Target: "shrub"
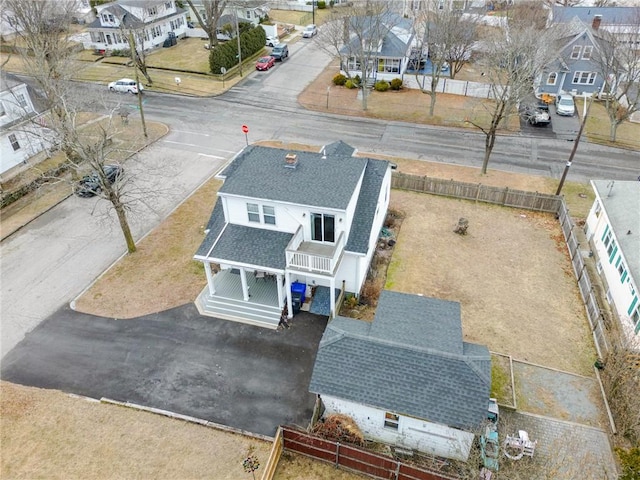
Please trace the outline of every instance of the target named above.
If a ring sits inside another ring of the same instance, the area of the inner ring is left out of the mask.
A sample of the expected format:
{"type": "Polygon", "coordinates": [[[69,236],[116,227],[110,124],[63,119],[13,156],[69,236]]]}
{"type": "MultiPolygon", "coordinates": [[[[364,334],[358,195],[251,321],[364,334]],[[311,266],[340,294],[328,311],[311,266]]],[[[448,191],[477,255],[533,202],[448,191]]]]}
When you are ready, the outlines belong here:
{"type": "Polygon", "coordinates": [[[365,304],[372,306],[376,306],[379,297],[382,289],[381,285],[374,279],[367,279],[364,284],[362,288],[361,295],[361,301],[363,300],[365,304]]]}
{"type": "Polygon", "coordinates": [[[347,79],[344,86],[349,89],[352,89],[357,87],[357,86],[352,79],[347,79]]]}
{"type": "Polygon", "coordinates": [[[325,9],[326,7],[326,2],[322,0],[318,0],[320,1],[317,1],[317,8],[320,9],[325,9]]]}
{"type": "Polygon", "coordinates": [[[374,89],[377,91],[382,92],[387,91],[390,87],[390,83],[384,80],[378,80],[374,85],[374,89]]]}
{"type": "Polygon", "coordinates": [[[357,75],[353,78],[353,82],[355,86],[359,86],[361,82],[361,77],[358,75],[357,75]]]}
{"type": "Polygon", "coordinates": [[[403,84],[403,82],[401,78],[395,78],[391,80],[390,84],[390,88],[393,90],[399,90],[402,88],[403,84]]]}
{"type": "Polygon", "coordinates": [[[344,302],[345,306],[350,309],[354,309],[358,304],[359,303],[358,299],[355,295],[351,294],[350,294],[345,298],[344,302]]]}
{"type": "Polygon", "coordinates": [[[347,77],[344,75],[340,73],[338,73],[338,74],[334,76],[332,82],[333,80],[334,85],[343,86],[344,86],[347,81],[347,77]]]}

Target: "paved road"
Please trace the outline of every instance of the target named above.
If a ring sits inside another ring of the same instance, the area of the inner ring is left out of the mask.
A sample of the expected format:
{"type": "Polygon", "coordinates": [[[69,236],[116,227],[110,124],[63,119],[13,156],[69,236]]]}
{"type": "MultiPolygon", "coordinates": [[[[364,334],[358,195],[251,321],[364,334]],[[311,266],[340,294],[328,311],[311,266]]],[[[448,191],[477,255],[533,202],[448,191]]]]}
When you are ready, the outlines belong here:
{"type": "Polygon", "coordinates": [[[104,397],[154,407],[273,437],[279,424],[294,424],[306,427],[311,417],[315,397],[307,391],[318,345],[326,324],[326,318],[303,312],[295,317],[288,330],[273,330],[200,316],[193,304],[132,320],[113,320],[82,314],[64,307],[41,324],[2,360],[1,378],[10,382],[74,393],[94,398],[104,397]]]}

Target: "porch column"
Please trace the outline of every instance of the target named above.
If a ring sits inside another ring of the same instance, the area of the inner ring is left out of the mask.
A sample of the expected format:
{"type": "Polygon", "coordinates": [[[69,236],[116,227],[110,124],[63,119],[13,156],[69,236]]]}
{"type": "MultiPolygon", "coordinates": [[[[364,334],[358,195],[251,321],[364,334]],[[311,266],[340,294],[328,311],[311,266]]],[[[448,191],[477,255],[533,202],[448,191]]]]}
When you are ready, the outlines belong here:
{"type": "Polygon", "coordinates": [[[210,295],[214,295],[215,291],[214,276],[212,272],[210,263],[205,261],[204,264],[205,272],[210,295]]]}
{"type": "Polygon", "coordinates": [[[290,319],[293,317],[293,309],[291,291],[291,285],[290,274],[287,272],[285,272],[285,286],[286,290],[287,312],[287,318],[290,319]]]}
{"type": "Polygon", "coordinates": [[[330,314],[333,319],[336,315],[336,311],[335,294],[335,278],[330,276],[330,314]]]}
{"type": "Polygon", "coordinates": [[[242,289],[243,294],[243,298],[245,302],[249,300],[249,289],[247,283],[245,270],[244,268],[240,268],[240,274],[242,289]]]}
{"type": "Polygon", "coordinates": [[[278,305],[281,310],[284,308],[283,292],[282,289],[283,288],[282,283],[282,278],[283,278],[281,274],[276,274],[277,287],[278,305]]]}

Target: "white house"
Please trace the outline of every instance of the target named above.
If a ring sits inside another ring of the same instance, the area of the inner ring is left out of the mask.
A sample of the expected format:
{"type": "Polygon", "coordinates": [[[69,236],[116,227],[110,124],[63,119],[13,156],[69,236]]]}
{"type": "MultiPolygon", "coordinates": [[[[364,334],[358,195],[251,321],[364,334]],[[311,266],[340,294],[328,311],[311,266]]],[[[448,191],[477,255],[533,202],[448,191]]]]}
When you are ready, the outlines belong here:
{"type": "Polygon", "coordinates": [[[291,288],[302,288],[306,298],[313,296],[310,307],[312,313],[328,315],[336,312],[336,298],[341,289],[358,294],[364,282],[386,214],[390,197],[391,167],[390,162],[353,156],[355,150],[341,141],[327,146],[319,153],[250,146],[241,151],[218,176],[225,181],[219,190],[206,236],[194,258],[204,264],[208,284],[195,303],[203,314],[259,325],[276,329],[285,308],[289,319],[295,313],[291,288]]]}
{"type": "Polygon", "coordinates": [[[0,175],[21,164],[34,155],[51,146],[53,142],[53,133],[45,128],[43,119],[38,124],[38,113],[26,84],[16,77],[2,70],[1,74],[0,97],[0,175]]]}
{"type": "Polygon", "coordinates": [[[147,50],[162,46],[171,32],[178,38],[185,36],[187,25],[185,10],[177,6],[175,0],[147,0],[143,2],[136,0],[120,0],[96,6],[97,19],[87,26],[91,40],[84,43],[85,48],[100,51],[129,49],[128,37],[129,31],[135,31],[137,46],[142,45],[142,50],[147,50]]]}
{"type": "Polygon", "coordinates": [[[432,298],[384,290],[380,297],[373,323],[339,316],[329,323],[320,342],[310,383],[309,391],[319,396],[325,409],[324,416],[335,413],[347,415],[353,419],[367,438],[406,449],[411,449],[438,456],[467,461],[475,433],[487,418],[491,380],[491,359],[487,346],[463,342],[459,303],[432,298]]]}
{"type": "Polygon", "coordinates": [[[596,196],[594,203],[588,215],[585,227],[585,232],[594,252],[597,268],[606,288],[606,296],[616,313],[628,338],[636,345],[640,345],[640,304],[639,300],[640,264],[640,181],[618,181],[592,180],[591,184],[596,196]]]}
{"type": "MultiPolygon", "coordinates": [[[[268,15],[270,7],[268,2],[261,0],[244,0],[246,1],[235,3],[232,2],[226,5],[217,27],[222,27],[226,23],[234,23],[236,14],[239,22],[247,22],[252,23],[255,27],[259,24],[261,19],[268,15]]],[[[194,8],[197,9],[202,19],[206,22],[207,18],[206,11],[201,0],[193,0],[194,8]]],[[[185,1],[185,7],[188,7],[188,15],[190,21],[195,22],[197,18],[189,5],[185,1]]]]}

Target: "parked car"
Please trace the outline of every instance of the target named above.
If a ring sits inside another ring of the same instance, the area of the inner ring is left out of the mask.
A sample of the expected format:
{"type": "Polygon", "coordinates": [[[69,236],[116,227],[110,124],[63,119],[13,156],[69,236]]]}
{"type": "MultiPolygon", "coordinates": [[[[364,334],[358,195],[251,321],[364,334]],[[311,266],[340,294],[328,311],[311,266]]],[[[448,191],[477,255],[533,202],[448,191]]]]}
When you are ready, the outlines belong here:
{"type": "Polygon", "coordinates": [[[314,24],[310,24],[306,26],[305,26],[302,33],[302,37],[305,38],[310,38],[316,35],[317,33],[317,26],[314,24]]]}
{"type": "Polygon", "coordinates": [[[280,39],[276,36],[267,36],[266,39],[266,46],[270,47],[274,47],[276,45],[280,43],[279,40],[280,39]]]}
{"type": "Polygon", "coordinates": [[[550,116],[548,112],[538,107],[530,105],[525,105],[522,110],[521,113],[522,118],[532,125],[546,125],[550,123],[550,116]]]}
{"type": "MultiPolygon", "coordinates": [[[[83,197],[91,197],[99,194],[102,190],[103,185],[97,172],[95,171],[89,175],[84,176],[76,185],[75,190],[76,195],[83,197]]],[[[118,165],[103,165],[103,169],[106,179],[109,184],[113,184],[121,177],[124,172],[122,167],[118,165]]]]}
{"type": "Polygon", "coordinates": [[[275,65],[275,58],[271,56],[266,56],[259,58],[255,65],[256,69],[260,71],[264,71],[268,70],[275,65]]]}
{"type": "Polygon", "coordinates": [[[131,79],[124,78],[119,80],[112,82],[108,84],[108,89],[115,92],[124,93],[136,94],[143,91],[144,87],[140,84],[136,84],[136,81],[131,79]]]}
{"type": "Polygon", "coordinates": [[[575,113],[575,103],[573,97],[570,95],[559,95],[556,99],[556,112],[558,115],[569,116],[573,116],[575,113]]]}
{"type": "Polygon", "coordinates": [[[283,61],[289,56],[288,47],[286,44],[279,44],[275,46],[274,46],[271,52],[270,56],[274,58],[276,60],[283,61]]]}

